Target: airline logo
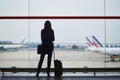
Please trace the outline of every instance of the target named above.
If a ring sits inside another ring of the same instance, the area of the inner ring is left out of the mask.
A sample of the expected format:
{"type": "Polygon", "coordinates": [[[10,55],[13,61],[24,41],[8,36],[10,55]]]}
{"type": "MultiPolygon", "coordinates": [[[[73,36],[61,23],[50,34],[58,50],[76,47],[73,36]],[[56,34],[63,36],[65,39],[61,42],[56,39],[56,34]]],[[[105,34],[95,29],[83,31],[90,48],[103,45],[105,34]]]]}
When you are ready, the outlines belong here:
{"type": "Polygon", "coordinates": [[[89,46],[87,47],[91,47],[95,46],[96,48],[103,47],[103,45],[99,42],[95,36],[92,36],[92,41],[93,39],[92,43],[88,38],[89,37],[86,37],[87,43],[85,43],[89,46]]]}
{"type": "Polygon", "coordinates": [[[88,36],[87,38],[86,36],[87,44],[89,47],[93,47],[93,43],[88,39],[88,36]]]}
{"type": "Polygon", "coordinates": [[[92,36],[94,46],[98,48],[99,47],[103,47],[103,45],[99,42],[95,36],[92,36]]]}

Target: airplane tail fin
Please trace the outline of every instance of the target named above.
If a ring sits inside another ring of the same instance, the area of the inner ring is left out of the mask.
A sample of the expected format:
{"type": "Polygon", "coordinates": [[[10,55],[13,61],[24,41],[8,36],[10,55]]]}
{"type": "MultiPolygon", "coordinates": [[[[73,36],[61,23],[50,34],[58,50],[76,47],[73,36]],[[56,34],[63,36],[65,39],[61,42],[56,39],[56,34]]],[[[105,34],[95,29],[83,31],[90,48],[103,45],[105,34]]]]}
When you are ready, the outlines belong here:
{"type": "Polygon", "coordinates": [[[21,44],[23,44],[25,40],[24,38],[20,43],[21,44]]]}
{"type": "Polygon", "coordinates": [[[87,43],[85,43],[89,46],[87,47],[93,47],[93,46],[92,42],[87,38],[89,37],[86,37],[87,43]]]}
{"type": "Polygon", "coordinates": [[[99,47],[103,47],[103,45],[99,42],[95,36],[92,36],[94,46],[98,48],[99,47]]]}

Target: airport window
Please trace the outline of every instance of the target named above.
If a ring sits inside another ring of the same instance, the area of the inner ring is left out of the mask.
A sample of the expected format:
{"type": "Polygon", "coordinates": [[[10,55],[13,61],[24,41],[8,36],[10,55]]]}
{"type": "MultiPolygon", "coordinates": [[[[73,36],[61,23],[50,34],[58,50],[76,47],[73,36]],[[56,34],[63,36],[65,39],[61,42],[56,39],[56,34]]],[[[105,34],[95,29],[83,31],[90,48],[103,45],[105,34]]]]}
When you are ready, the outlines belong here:
{"type": "MultiPolygon", "coordinates": [[[[0,3],[0,68],[10,68],[14,67],[27,68],[37,68],[39,59],[40,57],[37,53],[37,45],[41,43],[41,35],[40,30],[44,28],[44,23],[46,20],[50,20],[52,24],[52,28],[54,29],[55,33],[55,39],[54,43],[55,53],[56,54],[55,58],[61,60],[64,68],[82,68],[86,67],[91,68],[120,68],[120,64],[119,66],[120,60],[120,40],[119,36],[120,32],[119,33],[120,25],[120,1],[118,0],[58,0],[60,1],[54,0],[16,0],[1,0],[0,3]]],[[[46,69],[47,63],[47,57],[45,57],[45,60],[42,67],[46,69]]],[[[53,68],[54,67],[53,60],[53,56],[52,59],[52,63],[51,67],[53,68]]]]}

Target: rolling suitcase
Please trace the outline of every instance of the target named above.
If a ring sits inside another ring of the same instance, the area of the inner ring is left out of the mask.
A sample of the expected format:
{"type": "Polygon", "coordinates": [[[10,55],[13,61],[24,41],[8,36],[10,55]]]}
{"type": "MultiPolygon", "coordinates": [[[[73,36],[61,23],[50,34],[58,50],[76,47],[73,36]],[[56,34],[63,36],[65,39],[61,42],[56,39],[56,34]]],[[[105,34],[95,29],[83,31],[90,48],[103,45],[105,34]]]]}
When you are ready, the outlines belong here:
{"type": "Polygon", "coordinates": [[[54,69],[55,67],[54,72],[55,77],[61,77],[63,73],[63,71],[62,62],[60,60],[56,59],[55,58],[55,50],[54,53],[54,69]]]}

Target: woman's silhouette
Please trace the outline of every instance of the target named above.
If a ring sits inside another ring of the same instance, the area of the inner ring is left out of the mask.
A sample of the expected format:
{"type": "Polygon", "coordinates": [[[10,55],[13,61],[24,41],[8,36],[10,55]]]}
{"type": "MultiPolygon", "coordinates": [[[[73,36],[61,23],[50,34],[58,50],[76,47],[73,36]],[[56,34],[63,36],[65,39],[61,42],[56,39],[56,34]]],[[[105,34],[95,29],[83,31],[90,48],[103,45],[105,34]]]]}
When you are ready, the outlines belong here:
{"type": "Polygon", "coordinates": [[[48,78],[50,75],[49,71],[50,72],[51,61],[52,57],[52,53],[54,46],[53,41],[55,40],[54,36],[54,32],[52,28],[51,29],[51,25],[50,21],[47,20],[44,25],[44,29],[41,30],[41,35],[42,47],[43,45],[42,50],[42,54],[41,54],[38,66],[36,77],[38,77],[38,76],[40,72],[41,68],[45,55],[46,53],[48,56],[48,57],[47,60],[48,58],[47,65],[47,74],[48,78]]]}

